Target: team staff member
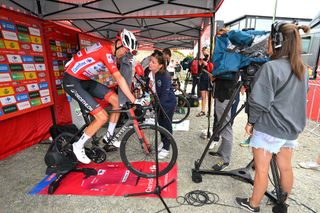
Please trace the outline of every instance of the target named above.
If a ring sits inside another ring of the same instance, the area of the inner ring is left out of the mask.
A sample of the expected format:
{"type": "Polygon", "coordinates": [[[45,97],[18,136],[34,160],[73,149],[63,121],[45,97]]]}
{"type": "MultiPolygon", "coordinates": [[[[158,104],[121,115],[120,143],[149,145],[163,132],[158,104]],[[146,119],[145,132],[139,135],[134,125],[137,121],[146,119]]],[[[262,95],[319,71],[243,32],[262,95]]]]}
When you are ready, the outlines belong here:
{"type": "MultiPolygon", "coordinates": [[[[161,126],[168,130],[172,135],[172,120],[176,105],[176,100],[171,81],[171,77],[169,73],[166,68],[167,63],[163,52],[156,50],[152,54],[150,58],[149,68],[150,72],[145,74],[150,77],[149,78],[148,84],[155,90],[160,100],[160,105],[161,103],[162,108],[159,112],[158,122],[160,126],[161,126]],[[154,80],[149,79],[154,79],[154,80]]],[[[162,137],[163,146],[159,151],[159,156],[158,154],[159,159],[163,159],[169,155],[170,142],[169,144],[166,137],[162,137]]]]}
{"type": "MultiPolygon", "coordinates": [[[[128,52],[134,53],[137,48],[137,42],[133,33],[125,29],[120,33],[120,37],[111,45],[107,45],[98,43],[79,51],[73,57],[66,65],[67,68],[64,77],[63,84],[65,91],[81,105],[87,109],[96,119],[85,129],[83,134],[77,142],[73,143],[73,151],[79,161],[87,165],[91,160],[86,155],[84,149],[84,144],[100,129],[102,125],[108,121],[108,116],[104,109],[98,104],[95,98],[103,99],[112,105],[114,110],[115,109],[119,108],[118,97],[114,91],[106,86],[114,79],[118,84],[121,89],[131,102],[139,104],[145,104],[144,99],[136,100],[132,94],[125,80],[118,70],[113,57],[120,58],[128,52]],[[101,72],[102,69],[111,74],[112,78],[106,79],[105,85],[99,83],[93,79],[101,72]]],[[[109,128],[114,128],[119,117],[119,113],[113,113],[110,117],[110,121],[109,128]]]]}
{"type": "Polygon", "coordinates": [[[272,24],[268,47],[268,51],[272,60],[264,64],[258,72],[255,77],[253,88],[248,100],[249,106],[249,116],[248,123],[245,128],[246,132],[251,135],[250,144],[252,148],[255,167],[255,173],[253,193],[250,198],[236,198],[236,202],[243,208],[252,212],[260,212],[259,206],[268,185],[268,174],[270,162],[273,153],[277,154],[277,165],[280,172],[280,182],[282,190],[289,194],[293,185],[293,172],[291,163],[293,150],[297,145],[297,139],[299,135],[303,130],[306,124],[306,104],[308,85],[308,74],[301,58],[301,41],[299,29],[303,29],[305,33],[310,29],[306,26],[298,26],[295,24],[281,22],[272,24]]]}

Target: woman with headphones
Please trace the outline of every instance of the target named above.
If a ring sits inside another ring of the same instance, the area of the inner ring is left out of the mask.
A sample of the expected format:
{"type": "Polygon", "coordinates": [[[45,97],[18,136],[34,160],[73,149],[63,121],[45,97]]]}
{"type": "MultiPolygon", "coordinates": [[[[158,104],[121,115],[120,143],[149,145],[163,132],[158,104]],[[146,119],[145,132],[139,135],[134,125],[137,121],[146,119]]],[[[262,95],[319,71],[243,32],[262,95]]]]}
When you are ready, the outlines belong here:
{"type": "Polygon", "coordinates": [[[280,183],[283,191],[290,194],[293,184],[293,172],[291,163],[293,150],[297,145],[297,139],[299,135],[303,130],[306,124],[306,108],[308,85],[308,74],[301,58],[301,41],[299,31],[301,28],[305,33],[310,29],[306,26],[299,26],[295,24],[280,22],[271,25],[271,32],[268,44],[268,50],[271,60],[263,65],[256,74],[251,95],[249,97],[249,111],[248,122],[245,128],[246,133],[251,135],[250,144],[252,148],[255,166],[255,173],[253,193],[250,198],[236,198],[236,203],[241,207],[252,212],[260,212],[260,204],[268,185],[268,174],[270,162],[273,154],[277,154],[277,165],[280,172],[280,183]]]}

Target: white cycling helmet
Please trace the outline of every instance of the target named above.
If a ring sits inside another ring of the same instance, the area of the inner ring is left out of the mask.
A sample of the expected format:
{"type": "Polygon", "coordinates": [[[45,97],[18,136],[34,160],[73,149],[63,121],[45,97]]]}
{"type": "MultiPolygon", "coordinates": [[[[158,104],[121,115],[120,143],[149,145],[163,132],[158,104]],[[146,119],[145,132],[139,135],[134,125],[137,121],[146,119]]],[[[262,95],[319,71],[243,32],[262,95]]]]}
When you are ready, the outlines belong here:
{"type": "Polygon", "coordinates": [[[135,35],[131,32],[125,29],[123,29],[120,35],[120,38],[123,46],[129,49],[132,54],[135,55],[137,52],[137,41],[135,35]]]}

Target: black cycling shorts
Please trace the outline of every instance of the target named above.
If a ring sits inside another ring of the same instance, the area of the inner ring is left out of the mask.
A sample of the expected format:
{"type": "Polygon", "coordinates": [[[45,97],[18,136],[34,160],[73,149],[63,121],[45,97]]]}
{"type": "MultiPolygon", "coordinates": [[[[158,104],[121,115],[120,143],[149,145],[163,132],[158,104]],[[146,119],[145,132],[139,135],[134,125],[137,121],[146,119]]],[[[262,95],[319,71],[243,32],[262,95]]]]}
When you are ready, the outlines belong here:
{"type": "Polygon", "coordinates": [[[97,98],[103,100],[103,99],[107,100],[109,96],[113,94],[114,92],[113,90],[109,88],[104,85],[97,82],[93,80],[82,80],[74,77],[67,73],[64,73],[63,86],[66,93],[76,100],[79,104],[80,106],[84,106],[91,114],[95,114],[102,110],[104,108],[100,107],[100,104],[94,99],[97,98]]]}

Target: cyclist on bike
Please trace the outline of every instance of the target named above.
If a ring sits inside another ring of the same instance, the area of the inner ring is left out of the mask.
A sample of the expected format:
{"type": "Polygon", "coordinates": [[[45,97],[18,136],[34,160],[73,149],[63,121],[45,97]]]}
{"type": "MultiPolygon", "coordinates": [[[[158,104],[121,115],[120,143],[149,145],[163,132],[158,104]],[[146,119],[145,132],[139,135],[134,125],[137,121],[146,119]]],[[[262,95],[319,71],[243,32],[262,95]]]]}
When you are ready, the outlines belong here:
{"type": "MultiPolygon", "coordinates": [[[[122,91],[132,103],[143,105],[147,104],[145,99],[135,99],[130,90],[125,80],[117,68],[114,57],[120,58],[128,52],[131,52],[134,56],[137,51],[137,42],[133,33],[125,29],[123,29],[115,42],[112,45],[97,43],[90,47],[83,49],[78,52],[73,57],[66,65],[66,71],[64,77],[63,84],[65,91],[81,105],[86,108],[95,119],[84,131],[83,134],[77,142],[73,143],[73,151],[79,161],[87,165],[91,161],[86,155],[84,149],[84,144],[100,129],[102,125],[108,121],[108,115],[106,112],[95,99],[96,98],[104,100],[112,105],[114,110],[119,107],[118,97],[112,88],[105,86],[111,84],[114,79],[122,91]],[[94,80],[99,74],[112,75],[101,84],[94,80]]],[[[108,131],[113,131],[119,118],[119,113],[111,113],[108,131]]],[[[119,147],[120,143],[112,145],[119,147]]]]}

